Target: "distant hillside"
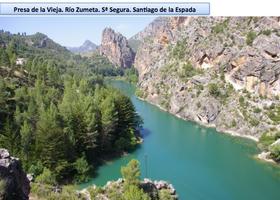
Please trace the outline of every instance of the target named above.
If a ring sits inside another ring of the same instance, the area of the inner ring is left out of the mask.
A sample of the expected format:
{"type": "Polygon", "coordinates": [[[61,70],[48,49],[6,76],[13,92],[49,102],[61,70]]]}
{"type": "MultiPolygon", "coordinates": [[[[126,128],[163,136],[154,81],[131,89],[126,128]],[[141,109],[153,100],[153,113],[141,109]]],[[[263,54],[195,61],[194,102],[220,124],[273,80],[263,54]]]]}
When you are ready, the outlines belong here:
{"type": "Polygon", "coordinates": [[[96,50],[98,46],[92,42],[88,40],[86,40],[81,46],[77,47],[67,47],[68,50],[74,53],[86,53],[91,52],[96,50]]]}

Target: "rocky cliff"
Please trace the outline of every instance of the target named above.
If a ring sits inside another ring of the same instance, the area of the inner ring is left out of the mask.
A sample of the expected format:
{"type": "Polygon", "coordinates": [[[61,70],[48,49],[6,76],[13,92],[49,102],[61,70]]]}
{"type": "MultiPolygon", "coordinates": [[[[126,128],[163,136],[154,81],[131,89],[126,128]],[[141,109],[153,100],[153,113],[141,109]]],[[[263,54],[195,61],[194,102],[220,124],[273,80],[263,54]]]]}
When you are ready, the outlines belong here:
{"type": "Polygon", "coordinates": [[[221,131],[244,135],[257,139],[265,132],[272,130],[279,129],[280,117],[277,112],[279,103],[280,87],[280,18],[268,17],[172,17],[168,18],[160,18],[147,28],[148,32],[142,32],[134,38],[142,40],[135,59],[135,66],[139,73],[139,89],[138,94],[143,98],[184,119],[196,121],[208,126],[213,126],[221,131]]]}
{"type": "Polygon", "coordinates": [[[5,149],[0,149],[0,186],[0,199],[7,200],[5,199],[21,200],[25,200],[29,199],[30,186],[29,181],[26,175],[21,166],[21,162],[16,158],[10,156],[9,152],[5,149]]]}
{"type": "Polygon", "coordinates": [[[127,40],[124,36],[119,33],[115,32],[114,30],[110,28],[105,28],[102,34],[102,40],[100,48],[100,54],[108,58],[115,66],[124,68],[128,68],[132,66],[134,61],[135,54],[128,44],[127,40]]]}

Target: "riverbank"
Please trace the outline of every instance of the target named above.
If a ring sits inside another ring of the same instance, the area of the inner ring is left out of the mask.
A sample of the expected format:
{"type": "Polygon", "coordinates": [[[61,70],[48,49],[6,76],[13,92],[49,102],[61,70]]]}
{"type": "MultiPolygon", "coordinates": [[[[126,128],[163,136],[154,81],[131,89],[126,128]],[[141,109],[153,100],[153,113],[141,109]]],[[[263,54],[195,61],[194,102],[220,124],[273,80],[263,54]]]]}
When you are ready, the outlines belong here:
{"type": "Polygon", "coordinates": [[[168,113],[173,115],[178,118],[187,121],[191,121],[196,123],[202,126],[209,128],[213,128],[217,130],[217,132],[224,133],[224,134],[228,134],[234,137],[239,137],[249,139],[254,141],[255,142],[259,142],[259,138],[256,137],[251,135],[247,135],[241,134],[235,131],[224,129],[219,129],[214,125],[216,124],[208,124],[201,122],[203,121],[198,121],[185,118],[184,118],[178,114],[175,114],[170,112],[166,109],[159,105],[152,102],[150,102],[145,99],[138,96],[136,96],[139,100],[144,101],[153,105],[157,107],[163,111],[168,112],[168,113]]]}

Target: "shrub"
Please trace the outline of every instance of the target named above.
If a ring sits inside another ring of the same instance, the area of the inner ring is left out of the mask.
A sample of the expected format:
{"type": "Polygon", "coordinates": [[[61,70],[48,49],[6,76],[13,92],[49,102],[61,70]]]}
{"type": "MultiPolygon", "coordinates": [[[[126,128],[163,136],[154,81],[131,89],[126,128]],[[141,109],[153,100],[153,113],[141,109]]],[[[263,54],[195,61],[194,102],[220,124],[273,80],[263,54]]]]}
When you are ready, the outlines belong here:
{"type": "Polygon", "coordinates": [[[151,200],[149,196],[143,192],[143,190],[134,185],[129,185],[127,189],[124,192],[123,196],[123,200],[151,200]]]}
{"type": "Polygon", "coordinates": [[[4,195],[6,190],[6,183],[4,179],[0,180],[0,197],[1,199],[4,195]]]}
{"type": "Polygon", "coordinates": [[[259,120],[254,118],[250,118],[249,123],[253,126],[258,126],[260,122],[259,121],[259,120]]]}
{"type": "Polygon", "coordinates": [[[161,189],[159,192],[159,200],[174,200],[174,199],[171,195],[169,191],[166,189],[161,189]]]}
{"type": "Polygon", "coordinates": [[[240,106],[244,107],[245,105],[245,100],[243,96],[240,96],[239,99],[240,106]]]}
{"type": "Polygon", "coordinates": [[[263,30],[259,33],[267,36],[270,36],[272,32],[271,30],[267,29],[265,30],[263,30]]]}
{"type": "Polygon", "coordinates": [[[261,111],[261,109],[259,108],[254,108],[253,112],[256,113],[260,113],[261,111]]]}
{"type": "Polygon", "coordinates": [[[182,68],[179,73],[179,77],[182,78],[189,78],[194,76],[200,73],[200,71],[196,69],[192,66],[191,62],[188,61],[187,63],[182,66],[182,68]]]}
{"type": "Polygon", "coordinates": [[[186,54],[186,47],[187,49],[186,39],[181,40],[183,41],[178,41],[174,47],[172,51],[172,56],[175,58],[180,59],[180,60],[184,58],[186,54]]]}
{"type": "Polygon", "coordinates": [[[232,120],[231,125],[231,127],[236,127],[237,124],[235,120],[232,120]]]}
{"type": "Polygon", "coordinates": [[[270,150],[271,154],[271,156],[275,161],[279,162],[280,160],[280,144],[276,144],[272,146],[271,146],[270,150]]]}
{"type": "Polygon", "coordinates": [[[261,146],[261,148],[267,150],[268,146],[272,144],[274,142],[279,138],[280,138],[280,133],[276,133],[266,132],[267,133],[263,133],[259,140],[259,142],[261,146]]]}
{"type": "Polygon", "coordinates": [[[276,105],[271,105],[270,110],[268,114],[268,116],[270,119],[271,120],[276,123],[280,123],[280,106],[276,107],[274,106],[276,105]]]}
{"type": "Polygon", "coordinates": [[[212,32],[216,34],[221,33],[225,33],[223,32],[227,29],[228,25],[229,19],[224,20],[223,22],[219,23],[212,27],[212,32]]]}
{"type": "Polygon", "coordinates": [[[210,83],[208,86],[209,92],[212,96],[217,97],[221,96],[220,95],[220,92],[218,87],[217,84],[213,83],[210,83]]]}
{"type": "Polygon", "coordinates": [[[247,34],[246,39],[246,44],[250,46],[252,46],[253,42],[257,36],[257,34],[255,32],[251,31],[247,34]]]}
{"type": "Polygon", "coordinates": [[[51,185],[55,185],[56,184],[56,180],[55,177],[48,168],[44,168],[43,173],[38,176],[37,177],[35,180],[35,182],[43,184],[51,185]]]}

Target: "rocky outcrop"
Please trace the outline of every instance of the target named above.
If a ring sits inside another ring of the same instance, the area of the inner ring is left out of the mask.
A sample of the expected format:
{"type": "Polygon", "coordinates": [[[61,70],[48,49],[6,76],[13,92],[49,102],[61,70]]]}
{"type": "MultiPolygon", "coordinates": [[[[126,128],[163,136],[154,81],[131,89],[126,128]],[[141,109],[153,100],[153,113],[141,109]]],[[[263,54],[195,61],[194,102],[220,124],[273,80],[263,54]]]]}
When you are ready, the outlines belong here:
{"type": "Polygon", "coordinates": [[[129,68],[133,65],[135,54],[128,44],[127,40],[124,36],[119,33],[115,32],[113,29],[109,28],[105,28],[102,34],[102,40],[101,45],[99,50],[101,55],[102,55],[108,58],[110,62],[112,62],[115,66],[125,68],[129,68]]]}
{"type": "Polygon", "coordinates": [[[142,90],[141,97],[184,119],[196,121],[207,126],[215,126],[218,130],[226,132],[235,132],[247,136],[258,138],[264,132],[272,128],[280,128],[269,116],[269,105],[279,105],[280,89],[280,26],[278,18],[271,17],[167,17],[158,19],[137,35],[133,39],[142,39],[141,44],[137,51],[135,65],[139,73],[139,81],[138,86],[142,90]]]}
{"type": "Polygon", "coordinates": [[[10,156],[9,152],[5,149],[0,149],[0,170],[1,190],[1,195],[0,199],[2,199],[25,200],[29,199],[30,185],[29,181],[26,174],[25,173],[22,168],[21,163],[18,159],[10,156]]]}
{"type": "MultiPolygon", "coordinates": [[[[152,200],[161,200],[160,196],[160,192],[164,190],[165,191],[169,194],[171,199],[173,200],[177,200],[178,196],[175,189],[174,189],[173,185],[161,180],[159,181],[153,181],[149,179],[145,178],[142,182],[141,180],[139,187],[147,194],[148,194],[151,199],[152,200]]],[[[122,194],[124,185],[124,180],[120,178],[116,181],[108,181],[106,185],[100,189],[99,188],[99,193],[96,193],[96,195],[94,199],[99,200],[109,200],[109,193],[113,191],[117,193],[122,194]]],[[[80,196],[84,196],[87,200],[91,200],[90,193],[89,195],[89,190],[94,189],[95,191],[98,187],[94,185],[89,188],[80,191],[80,196]]]]}

